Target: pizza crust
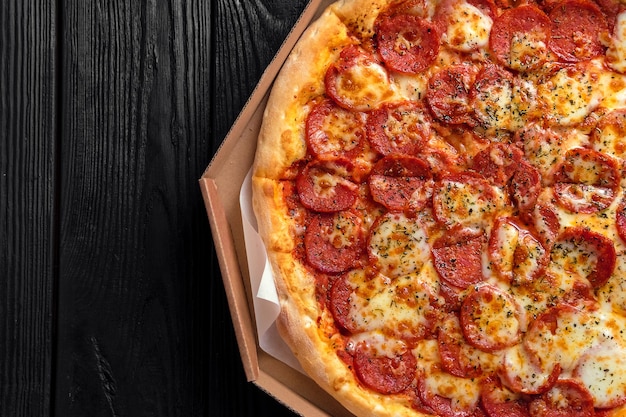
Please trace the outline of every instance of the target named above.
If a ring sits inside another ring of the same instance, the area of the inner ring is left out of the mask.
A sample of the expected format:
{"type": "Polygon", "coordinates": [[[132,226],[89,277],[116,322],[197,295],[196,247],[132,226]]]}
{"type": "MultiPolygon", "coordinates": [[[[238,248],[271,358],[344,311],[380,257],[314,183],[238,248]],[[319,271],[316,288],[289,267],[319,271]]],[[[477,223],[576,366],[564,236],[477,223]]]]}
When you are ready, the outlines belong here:
{"type": "Polygon", "coordinates": [[[290,54],[275,81],[265,111],[259,137],[253,170],[253,176],[277,179],[281,179],[288,168],[296,161],[304,157],[306,153],[304,122],[309,110],[308,102],[310,98],[320,95],[324,90],[324,74],[328,64],[334,60],[344,46],[354,42],[349,36],[344,25],[331,10],[327,9],[325,13],[307,29],[290,54]]]}
{"type": "Polygon", "coordinates": [[[279,181],[271,179],[257,177],[253,177],[252,180],[253,195],[252,200],[253,208],[257,219],[259,236],[264,237],[264,243],[268,251],[278,253],[289,254],[294,248],[294,234],[292,222],[284,221],[288,216],[288,210],[283,200],[283,188],[279,181]]]}

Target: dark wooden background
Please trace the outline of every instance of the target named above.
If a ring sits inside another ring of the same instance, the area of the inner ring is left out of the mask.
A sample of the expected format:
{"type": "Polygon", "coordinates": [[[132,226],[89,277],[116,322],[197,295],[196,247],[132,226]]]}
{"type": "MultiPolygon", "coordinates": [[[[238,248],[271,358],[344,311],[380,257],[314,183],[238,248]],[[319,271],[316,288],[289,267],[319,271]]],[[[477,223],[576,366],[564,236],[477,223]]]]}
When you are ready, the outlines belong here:
{"type": "Polygon", "coordinates": [[[203,203],[197,182],[264,70],[307,2],[298,0],[0,0],[0,329],[0,417],[145,416],[289,416],[284,408],[245,379],[236,344],[203,203]]]}

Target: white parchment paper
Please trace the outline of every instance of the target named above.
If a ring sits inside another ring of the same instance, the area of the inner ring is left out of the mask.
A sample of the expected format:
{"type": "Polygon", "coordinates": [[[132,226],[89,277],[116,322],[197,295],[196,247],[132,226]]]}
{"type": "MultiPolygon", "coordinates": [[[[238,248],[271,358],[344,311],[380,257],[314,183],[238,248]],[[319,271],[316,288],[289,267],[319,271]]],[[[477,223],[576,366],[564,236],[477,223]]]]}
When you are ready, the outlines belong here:
{"type": "Polygon", "coordinates": [[[301,367],[289,348],[284,342],[278,333],[275,322],[280,310],[275,284],[270,265],[268,261],[264,245],[258,233],[256,218],[253,211],[252,204],[251,173],[250,171],[245,179],[240,192],[240,203],[245,242],[253,297],[253,302],[260,347],[267,353],[297,370],[303,372],[301,367]]]}

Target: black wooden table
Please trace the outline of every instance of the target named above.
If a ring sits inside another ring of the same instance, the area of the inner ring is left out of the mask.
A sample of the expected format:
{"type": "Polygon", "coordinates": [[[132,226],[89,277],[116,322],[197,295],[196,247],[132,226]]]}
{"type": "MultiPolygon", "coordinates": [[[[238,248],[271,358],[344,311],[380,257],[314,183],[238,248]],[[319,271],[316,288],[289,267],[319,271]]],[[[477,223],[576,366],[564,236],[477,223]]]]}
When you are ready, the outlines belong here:
{"type": "Polygon", "coordinates": [[[201,195],[197,182],[262,73],[307,1],[297,0],[1,0],[0,5],[0,287],[0,416],[68,417],[77,416],[289,416],[281,405],[245,381],[201,195]]]}

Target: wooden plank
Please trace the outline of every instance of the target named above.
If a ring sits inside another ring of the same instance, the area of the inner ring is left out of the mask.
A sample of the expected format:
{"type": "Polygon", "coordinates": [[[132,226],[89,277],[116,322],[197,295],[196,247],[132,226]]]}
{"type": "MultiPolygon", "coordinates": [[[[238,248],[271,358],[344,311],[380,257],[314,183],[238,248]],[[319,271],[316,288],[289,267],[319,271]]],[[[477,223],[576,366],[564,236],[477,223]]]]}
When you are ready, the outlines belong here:
{"type": "Polygon", "coordinates": [[[212,256],[210,233],[197,181],[211,158],[211,144],[209,140],[211,92],[211,1],[65,0],[63,8],[63,99],[60,225],[59,336],[55,416],[205,416],[209,399],[207,385],[210,363],[211,327],[225,324],[210,321],[209,307],[216,295],[209,292],[217,265],[212,256]]]}
{"type": "Polygon", "coordinates": [[[55,5],[53,1],[39,0],[5,0],[0,3],[0,60],[3,69],[0,73],[0,191],[0,304],[0,416],[48,416],[51,393],[50,388],[52,364],[54,261],[55,224],[54,217],[55,210],[56,110],[55,72],[56,68],[55,5]]]}
{"type": "Polygon", "coordinates": [[[215,3],[207,1],[64,0],[63,11],[63,95],[59,273],[59,335],[55,406],[57,416],[142,416],[257,415],[260,408],[275,416],[287,411],[245,380],[197,181],[262,72],[305,3],[226,1],[215,3]],[[238,65],[237,77],[228,71],[238,65]],[[226,41],[235,47],[223,49],[226,41]]]}

